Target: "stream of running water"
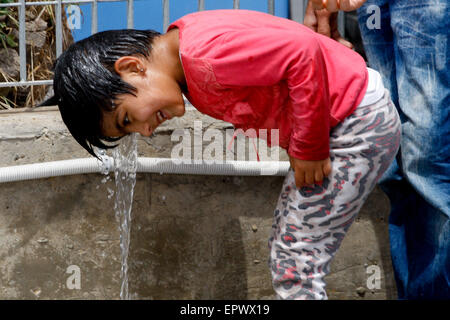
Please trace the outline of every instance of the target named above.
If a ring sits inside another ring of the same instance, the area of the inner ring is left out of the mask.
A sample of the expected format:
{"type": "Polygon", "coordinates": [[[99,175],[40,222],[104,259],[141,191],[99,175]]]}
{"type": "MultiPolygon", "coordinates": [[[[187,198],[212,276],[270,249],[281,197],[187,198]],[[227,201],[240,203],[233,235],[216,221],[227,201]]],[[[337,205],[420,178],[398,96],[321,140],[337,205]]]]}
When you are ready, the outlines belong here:
{"type": "Polygon", "coordinates": [[[130,243],[131,215],[135,183],[136,183],[137,157],[137,143],[136,134],[133,133],[121,139],[119,146],[113,150],[113,155],[115,166],[114,174],[116,187],[114,208],[116,218],[119,224],[120,236],[121,260],[121,285],[120,298],[123,300],[130,300],[128,284],[128,259],[130,243]]]}
{"type": "MultiPolygon", "coordinates": [[[[115,191],[108,188],[108,199],[115,195],[114,210],[116,219],[119,225],[120,237],[121,265],[121,279],[120,300],[131,300],[128,285],[128,259],[130,244],[131,214],[136,177],[137,163],[137,141],[136,134],[133,133],[121,139],[119,146],[113,149],[112,154],[114,162],[115,191]]],[[[102,160],[102,173],[107,175],[111,166],[104,150],[98,151],[102,160]]],[[[109,180],[109,175],[101,181],[104,183],[109,180]]]]}

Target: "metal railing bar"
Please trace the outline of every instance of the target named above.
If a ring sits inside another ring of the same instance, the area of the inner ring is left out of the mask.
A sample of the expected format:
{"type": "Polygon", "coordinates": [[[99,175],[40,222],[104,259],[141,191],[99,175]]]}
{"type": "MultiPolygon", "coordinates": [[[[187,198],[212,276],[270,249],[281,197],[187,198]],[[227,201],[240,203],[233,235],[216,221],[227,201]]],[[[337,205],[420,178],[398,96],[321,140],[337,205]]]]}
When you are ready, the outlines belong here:
{"type": "Polygon", "coordinates": [[[268,0],[268,13],[274,15],[275,13],[275,5],[274,0],[268,0]]]}
{"type": "MultiPolygon", "coordinates": [[[[56,0],[52,1],[32,2],[26,2],[25,5],[28,6],[50,5],[54,5],[58,3],[58,2],[59,1],[56,0]]],[[[90,3],[94,1],[95,0],[63,0],[62,3],[63,4],[83,3],[90,3]]],[[[0,4],[0,7],[17,7],[21,6],[21,2],[16,2],[14,3],[8,3],[0,4]]],[[[112,0],[115,1],[121,1],[119,0],[112,0]]]]}
{"type": "MultiPolygon", "coordinates": [[[[26,6],[35,5],[52,5],[57,3],[57,1],[48,1],[44,2],[28,2],[25,4],[26,6]]],[[[17,2],[15,3],[8,3],[0,4],[0,7],[18,7],[22,6],[21,2],[17,2]]]]}
{"type": "Polygon", "coordinates": [[[169,0],[163,0],[163,32],[165,32],[169,26],[170,12],[169,0]]]}
{"type": "Polygon", "coordinates": [[[198,11],[204,11],[205,9],[205,4],[204,0],[198,0],[198,11]]]}
{"type": "Polygon", "coordinates": [[[239,9],[240,7],[240,0],[233,0],[233,9],[239,9]]]}
{"type": "Polygon", "coordinates": [[[36,80],[34,81],[29,81],[11,82],[0,82],[0,87],[7,87],[24,86],[43,85],[51,85],[53,84],[53,80],[36,80]]]}
{"type": "Polygon", "coordinates": [[[290,19],[299,23],[303,23],[307,0],[289,0],[289,15],[290,19]]]}
{"type": "Polygon", "coordinates": [[[91,28],[91,34],[94,34],[98,32],[98,2],[95,0],[94,0],[92,4],[92,9],[91,28]]]}
{"type": "Polygon", "coordinates": [[[345,37],[345,12],[343,11],[339,11],[338,14],[338,30],[342,37],[345,37]]]}
{"type": "Polygon", "coordinates": [[[25,81],[27,80],[26,69],[26,45],[25,12],[25,0],[20,0],[19,15],[19,46],[20,68],[20,81],[25,81]]]}
{"type": "Polygon", "coordinates": [[[56,40],[56,57],[59,57],[62,52],[62,7],[61,0],[58,0],[58,2],[56,5],[56,28],[55,32],[56,40]]]}
{"type": "MultiPolygon", "coordinates": [[[[95,1],[100,2],[120,2],[125,0],[63,0],[60,2],[64,5],[65,4],[87,4],[95,2],[95,1]]],[[[58,3],[58,1],[57,0],[52,0],[54,1],[31,2],[26,2],[25,5],[28,6],[52,5],[54,5],[58,3]]],[[[3,7],[20,7],[22,3],[18,2],[14,2],[16,3],[4,3],[0,4],[0,8],[3,7]]]]}
{"type": "Polygon", "coordinates": [[[132,0],[128,0],[127,3],[127,27],[128,29],[132,29],[134,26],[134,1],[132,0]]]}

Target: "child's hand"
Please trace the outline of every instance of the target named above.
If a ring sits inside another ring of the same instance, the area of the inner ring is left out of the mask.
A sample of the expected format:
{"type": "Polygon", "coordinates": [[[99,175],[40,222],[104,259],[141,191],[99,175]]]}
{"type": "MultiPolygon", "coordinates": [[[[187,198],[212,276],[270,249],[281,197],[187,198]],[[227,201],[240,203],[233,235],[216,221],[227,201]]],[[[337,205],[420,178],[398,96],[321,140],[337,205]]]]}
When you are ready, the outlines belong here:
{"type": "Polygon", "coordinates": [[[342,37],[339,31],[338,26],[338,13],[336,12],[332,13],[325,9],[319,10],[315,10],[314,11],[311,0],[307,7],[304,18],[303,24],[314,31],[318,33],[331,38],[349,48],[353,49],[353,44],[342,37]]]}
{"type": "Polygon", "coordinates": [[[308,4],[308,5],[311,4],[314,9],[318,10],[326,8],[327,10],[331,12],[335,12],[340,10],[347,11],[352,11],[357,9],[363,5],[366,1],[367,0],[310,0],[308,4]]]}
{"type": "Polygon", "coordinates": [[[322,182],[323,178],[327,177],[331,172],[331,161],[329,157],[327,159],[315,161],[301,160],[296,158],[290,157],[290,161],[291,165],[295,172],[295,177],[296,187],[299,188],[316,183],[322,182]]]}

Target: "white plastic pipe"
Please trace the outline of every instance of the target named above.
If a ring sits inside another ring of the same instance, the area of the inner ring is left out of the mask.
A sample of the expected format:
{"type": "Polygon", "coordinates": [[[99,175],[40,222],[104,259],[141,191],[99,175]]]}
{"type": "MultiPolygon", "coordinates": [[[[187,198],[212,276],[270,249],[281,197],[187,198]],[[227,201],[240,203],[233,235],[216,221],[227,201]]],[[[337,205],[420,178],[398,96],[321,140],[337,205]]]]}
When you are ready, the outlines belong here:
{"type": "MultiPolygon", "coordinates": [[[[168,158],[138,158],[137,173],[184,174],[211,175],[257,176],[260,175],[272,175],[285,176],[289,168],[289,161],[264,161],[260,162],[256,161],[226,161],[222,163],[191,160],[191,163],[184,163],[180,160],[176,160],[168,158]]],[[[28,180],[70,175],[94,173],[100,173],[106,169],[109,173],[114,170],[114,161],[112,157],[106,157],[104,164],[94,158],[87,158],[49,162],[13,166],[0,168],[0,183],[28,180]]]]}

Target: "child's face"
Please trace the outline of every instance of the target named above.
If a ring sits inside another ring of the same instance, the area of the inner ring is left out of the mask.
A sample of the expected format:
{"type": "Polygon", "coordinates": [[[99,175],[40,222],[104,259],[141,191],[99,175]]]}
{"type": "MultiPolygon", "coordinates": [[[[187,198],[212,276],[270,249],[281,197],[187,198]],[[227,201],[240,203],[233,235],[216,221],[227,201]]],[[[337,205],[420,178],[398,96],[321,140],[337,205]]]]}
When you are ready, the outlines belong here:
{"type": "Polygon", "coordinates": [[[164,72],[150,68],[149,65],[138,65],[134,66],[127,66],[125,71],[119,73],[122,79],[136,88],[136,96],[129,94],[124,94],[117,97],[114,101],[116,107],[113,112],[104,113],[102,130],[104,135],[110,137],[120,137],[133,132],[137,132],[144,136],[150,136],[161,123],[176,116],[180,117],[184,115],[185,111],[184,101],[181,90],[177,82],[171,77],[164,72]]]}

